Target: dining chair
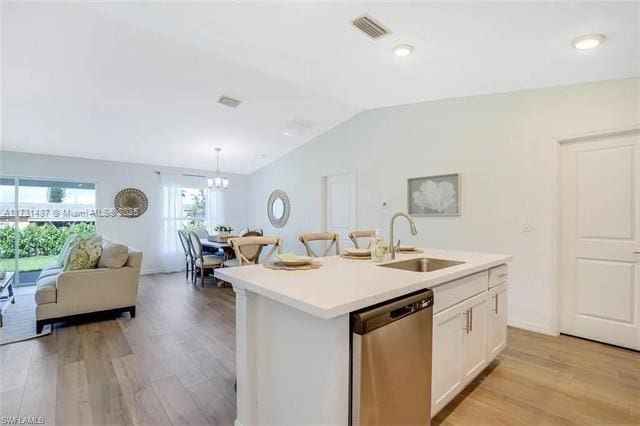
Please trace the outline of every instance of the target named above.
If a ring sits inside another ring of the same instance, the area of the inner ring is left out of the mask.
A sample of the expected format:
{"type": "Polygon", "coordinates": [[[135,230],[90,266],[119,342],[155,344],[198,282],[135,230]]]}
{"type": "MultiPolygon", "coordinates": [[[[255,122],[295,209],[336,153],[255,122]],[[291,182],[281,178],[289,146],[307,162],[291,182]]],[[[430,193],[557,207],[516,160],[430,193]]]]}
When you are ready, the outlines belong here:
{"type": "Polygon", "coordinates": [[[270,245],[271,249],[263,259],[265,261],[270,259],[275,253],[281,253],[282,242],[278,237],[272,236],[248,236],[246,237],[232,238],[229,241],[234,250],[236,257],[234,266],[253,265],[259,263],[259,259],[262,252],[263,248],[270,245]],[[259,250],[255,250],[257,246],[259,250]]]}
{"type": "Polygon", "coordinates": [[[247,233],[251,231],[250,230],[248,227],[243,227],[245,228],[240,229],[237,234],[239,236],[243,236],[247,233]]]}
{"type": "MultiPolygon", "coordinates": [[[[358,238],[370,238],[375,235],[376,231],[374,230],[357,230],[349,233],[348,236],[353,243],[355,248],[360,248],[358,242],[358,238]]],[[[369,239],[367,247],[371,246],[370,245],[370,241],[369,239]]]]}
{"type": "Polygon", "coordinates": [[[204,255],[202,245],[200,238],[196,232],[192,231],[189,235],[191,243],[195,256],[194,267],[194,272],[192,272],[192,280],[195,284],[198,271],[201,277],[201,284],[204,288],[204,276],[205,270],[210,269],[212,270],[221,267],[223,263],[223,257],[212,255],[204,255]]]}
{"type": "Polygon", "coordinates": [[[209,236],[209,235],[208,231],[204,228],[200,227],[195,227],[192,232],[196,233],[196,235],[200,238],[208,238],[209,236]]]}
{"type": "Polygon", "coordinates": [[[191,277],[193,282],[195,282],[195,262],[198,256],[196,249],[191,241],[191,233],[187,231],[183,231],[186,238],[186,242],[188,243],[188,247],[190,251],[191,255],[191,277]]]}
{"type": "MultiPolygon", "coordinates": [[[[245,245],[241,246],[241,251],[244,257],[248,259],[258,259],[262,251],[263,246],[259,244],[254,245],[245,245]]],[[[230,239],[228,244],[231,244],[235,257],[227,260],[223,263],[225,267],[231,267],[240,266],[239,264],[238,257],[235,253],[235,249],[232,244],[230,239]]],[[[241,238],[252,237],[260,237],[263,235],[255,231],[248,231],[242,235],[241,233],[241,238]]]]}
{"type": "Polygon", "coordinates": [[[339,236],[337,233],[327,232],[321,233],[309,233],[301,234],[299,238],[300,242],[304,245],[307,252],[308,256],[313,257],[323,257],[328,255],[334,245],[336,254],[339,255],[339,236]],[[309,243],[313,241],[330,241],[330,243],[325,250],[321,256],[318,256],[313,250],[309,243]]]}
{"type": "Polygon", "coordinates": [[[185,255],[186,274],[186,278],[188,281],[190,270],[192,269],[194,261],[192,255],[192,251],[190,245],[189,239],[184,231],[178,229],[177,233],[182,247],[185,255]]]}

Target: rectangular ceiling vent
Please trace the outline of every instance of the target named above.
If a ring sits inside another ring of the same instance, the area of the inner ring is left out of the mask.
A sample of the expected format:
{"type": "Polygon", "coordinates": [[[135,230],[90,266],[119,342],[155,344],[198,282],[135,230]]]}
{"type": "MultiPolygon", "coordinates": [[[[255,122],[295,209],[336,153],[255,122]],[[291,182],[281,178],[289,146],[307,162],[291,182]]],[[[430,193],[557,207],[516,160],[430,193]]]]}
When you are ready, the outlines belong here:
{"type": "Polygon", "coordinates": [[[238,107],[241,103],[241,101],[224,95],[219,98],[218,103],[219,103],[226,106],[234,108],[238,107]]]}
{"type": "Polygon", "coordinates": [[[391,32],[383,26],[378,22],[371,17],[367,15],[363,15],[351,21],[352,24],[374,40],[383,37],[391,32]]]}

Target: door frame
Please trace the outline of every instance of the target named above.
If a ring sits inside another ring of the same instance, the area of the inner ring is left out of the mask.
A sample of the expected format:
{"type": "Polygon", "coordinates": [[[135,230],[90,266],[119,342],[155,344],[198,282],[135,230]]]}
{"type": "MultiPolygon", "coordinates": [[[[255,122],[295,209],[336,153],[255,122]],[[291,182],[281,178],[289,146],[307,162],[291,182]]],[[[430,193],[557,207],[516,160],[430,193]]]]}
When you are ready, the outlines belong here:
{"type": "Polygon", "coordinates": [[[357,188],[356,169],[348,170],[326,172],[321,174],[320,183],[321,188],[320,192],[321,200],[321,220],[320,225],[323,232],[327,230],[327,220],[328,220],[326,212],[327,202],[327,179],[334,176],[351,174],[352,182],[351,182],[353,190],[351,195],[353,208],[351,214],[352,215],[351,219],[355,229],[357,229],[357,188]]]}
{"type": "Polygon", "coordinates": [[[560,314],[562,301],[560,295],[561,291],[560,272],[561,268],[560,261],[560,255],[561,234],[560,229],[561,201],[560,170],[562,166],[560,159],[562,146],[568,144],[573,143],[588,142],[597,139],[638,134],[640,135],[640,123],[617,128],[605,129],[575,134],[563,137],[557,139],[556,156],[556,167],[555,196],[553,200],[555,212],[553,216],[552,231],[555,235],[555,239],[552,238],[553,244],[551,248],[551,253],[555,260],[552,264],[552,323],[550,332],[557,337],[560,333],[560,314]]]}

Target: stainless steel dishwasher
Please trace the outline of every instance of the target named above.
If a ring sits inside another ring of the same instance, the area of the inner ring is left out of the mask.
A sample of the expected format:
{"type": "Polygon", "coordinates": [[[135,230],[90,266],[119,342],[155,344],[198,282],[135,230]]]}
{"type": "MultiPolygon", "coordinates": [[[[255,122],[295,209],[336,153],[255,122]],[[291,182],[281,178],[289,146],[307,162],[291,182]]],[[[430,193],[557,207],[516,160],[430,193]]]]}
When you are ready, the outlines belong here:
{"type": "Polygon", "coordinates": [[[430,425],[432,343],[433,292],[429,290],[422,290],[351,314],[351,424],[355,426],[360,425],[382,425],[399,424],[430,425]]]}

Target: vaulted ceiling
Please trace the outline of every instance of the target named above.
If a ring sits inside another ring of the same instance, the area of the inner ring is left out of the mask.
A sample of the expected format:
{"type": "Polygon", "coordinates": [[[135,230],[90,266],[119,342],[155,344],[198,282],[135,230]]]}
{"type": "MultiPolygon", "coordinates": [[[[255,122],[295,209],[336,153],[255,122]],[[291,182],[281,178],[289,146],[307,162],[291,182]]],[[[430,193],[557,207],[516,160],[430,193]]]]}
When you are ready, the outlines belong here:
{"type": "Polygon", "coordinates": [[[545,2],[535,3],[394,2],[112,2],[90,3],[48,2],[39,3],[4,1],[2,7],[2,149],[206,169],[216,168],[214,146],[222,146],[224,171],[248,174],[363,110],[422,101],[628,77],[640,75],[640,5],[636,2],[545,2]],[[374,41],[353,27],[349,21],[367,12],[391,30],[391,34],[374,41]],[[571,48],[572,39],[586,33],[604,33],[608,38],[603,46],[587,52],[571,48]],[[392,54],[392,47],[405,43],[415,46],[414,54],[403,59],[392,54]],[[242,100],[236,109],[216,103],[222,94],[242,100]]]}

